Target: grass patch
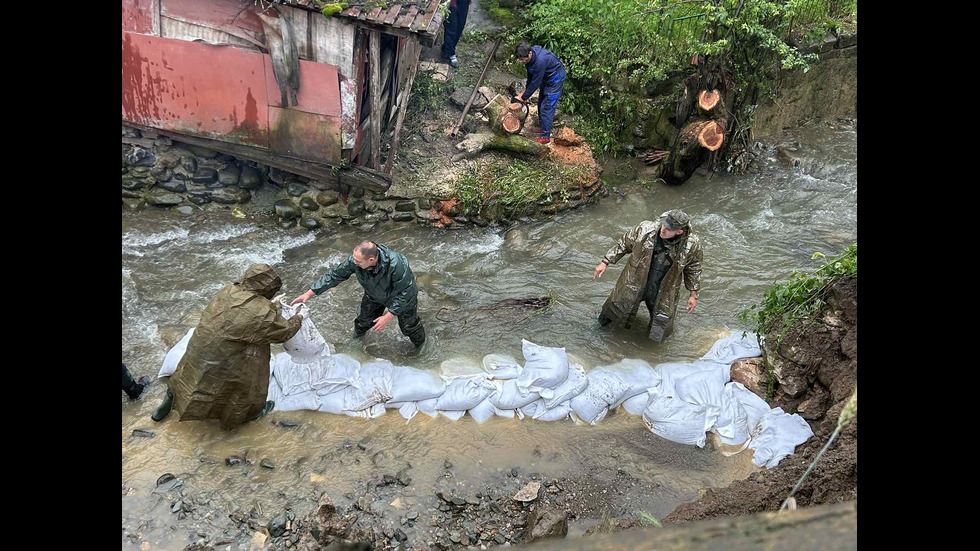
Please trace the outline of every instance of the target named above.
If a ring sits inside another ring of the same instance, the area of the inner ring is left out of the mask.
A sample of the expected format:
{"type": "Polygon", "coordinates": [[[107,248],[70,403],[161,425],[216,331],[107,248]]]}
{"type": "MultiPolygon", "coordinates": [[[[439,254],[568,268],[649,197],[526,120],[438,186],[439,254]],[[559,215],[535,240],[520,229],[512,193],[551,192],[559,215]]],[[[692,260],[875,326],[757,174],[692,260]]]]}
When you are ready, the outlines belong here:
{"type": "Polygon", "coordinates": [[[517,217],[528,213],[535,209],[538,200],[565,189],[569,182],[578,182],[587,171],[587,167],[562,165],[548,160],[529,162],[517,159],[510,163],[480,163],[466,170],[455,182],[456,195],[464,212],[478,214],[487,219],[494,220],[504,217],[517,217]]]}
{"type": "Polygon", "coordinates": [[[524,25],[524,19],[517,11],[512,8],[500,6],[500,0],[481,0],[481,5],[495,22],[508,29],[518,29],[524,25]]]}
{"type": "Polygon", "coordinates": [[[447,83],[438,81],[432,78],[431,73],[425,72],[418,72],[414,80],[409,101],[408,112],[416,116],[422,116],[431,111],[439,110],[444,108],[449,94],[449,88],[447,83]]]}

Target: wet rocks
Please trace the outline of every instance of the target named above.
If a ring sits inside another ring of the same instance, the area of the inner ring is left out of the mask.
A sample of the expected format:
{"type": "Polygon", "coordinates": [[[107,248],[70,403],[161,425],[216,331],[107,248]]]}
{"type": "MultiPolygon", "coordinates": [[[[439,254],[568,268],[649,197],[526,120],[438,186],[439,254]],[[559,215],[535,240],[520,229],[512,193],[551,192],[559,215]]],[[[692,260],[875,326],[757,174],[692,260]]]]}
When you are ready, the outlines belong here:
{"type": "Polygon", "coordinates": [[[155,433],[151,431],[139,429],[132,430],[132,437],[147,438],[153,438],[155,435],[155,433]]]}
{"type": "Polygon", "coordinates": [[[145,195],[145,199],[148,204],[161,207],[169,207],[178,205],[183,201],[183,197],[179,194],[167,192],[166,190],[154,189],[145,195]]]}
{"type": "Polygon", "coordinates": [[[561,512],[545,507],[539,507],[529,513],[527,518],[526,523],[529,528],[525,543],[529,543],[535,541],[548,538],[565,537],[568,531],[568,520],[567,513],[561,512]]]}
{"type": "Polygon", "coordinates": [[[286,220],[290,220],[298,218],[302,215],[301,210],[297,207],[288,199],[284,199],[275,202],[275,214],[281,218],[286,220]]]}
{"type": "Polygon", "coordinates": [[[311,217],[306,217],[301,220],[300,225],[305,228],[309,230],[314,230],[322,226],[321,222],[315,218],[311,217]]]}
{"type": "Polygon", "coordinates": [[[290,429],[299,427],[300,423],[292,420],[286,419],[278,421],[277,425],[284,428],[290,429]]]}
{"type": "Polygon", "coordinates": [[[303,196],[300,200],[300,206],[305,209],[311,211],[315,211],[319,210],[320,206],[318,202],[313,197],[307,196],[303,196]]]}
{"type": "Polygon", "coordinates": [[[255,168],[246,165],[241,169],[238,186],[244,189],[253,190],[258,189],[262,184],[262,174],[255,168]]]}
{"type": "Polygon", "coordinates": [[[226,465],[231,466],[235,466],[240,465],[246,463],[243,457],[233,455],[228,457],[225,459],[226,465]]]}
{"type": "Polygon", "coordinates": [[[157,186],[170,192],[177,193],[183,193],[187,191],[186,185],[182,181],[178,180],[168,180],[166,181],[161,181],[157,183],[157,186]]]}
{"type": "Polygon", "coordinates": [[[513,499],[522,502],[529,502],[537,499],[538,493],[541,487],[541,482],[533,481],[527,484],[513,496],[513,499]]]}
{"type": "Polygon", "coordinates": [[[239,184],[241,172],[237,167],[232,166],[218,171],[217,178],[218,183],[224,186],[235,186],[239,184]]]}
{"type": "Polygon", "coordinates": [[[295,181],[291,181],[286,185],[287,192],[290,196],[299,197],[306,193],[309,189],[307,185],[301,182],[295,181]]]}
{"type": "Polygon", "coordinates": [[[340,201],[336,192],[318,192],[315,199],[318,204],[324,206],[329,206],[334,204],[340,201]]]}
{"type": "Polygon", "coordinates": [[[412,222],[415,218],[414,214],[410,212],[397,212],[391,216],[391,219],[396,222],[412,222]]]}
{"type": "Polygon", "coordinates": [[[214,202],[224,204],[237,204],[247,202],[251,197],[251,193],[247,190],[235,187],[231,187],[227,188],[222,188],[212,192],[211,197],[214,202]]]}
{"type": "Polygon", "coordinates": [[[279,537],[285,532],[287,520],[285,514],[280,514],[272,519],[267,526],[269,532],[272,537],[279,537]]]}
{"type": "Polygon", "coordinates": [[[156,482],[156,486],[160,486],[162,484],[166,483],[175,479],[176,477],[171,473],[165,473],[159,477],[156,482]]]}
{"type": "Polygon", "coordinates": [[[271,470],[276,468],[276,463],[273,461],[269,459],[262,459],[259,465],[263,468],[269,469],[271,470]]]}
{"type": "Polygon", "coordinates": [[[205,167],[199,169],[193,173],[191,180],[195,183],[207,184],[216,183],[219,175],[215,169],[205,167]]]}
{"type": "Polygon", "coordinates": [[[348,213],[352,216],[357,216],[365,212],[365,204],[363,200],[357,200],[355,201],[351,201],[348,205],[348,213]]]}

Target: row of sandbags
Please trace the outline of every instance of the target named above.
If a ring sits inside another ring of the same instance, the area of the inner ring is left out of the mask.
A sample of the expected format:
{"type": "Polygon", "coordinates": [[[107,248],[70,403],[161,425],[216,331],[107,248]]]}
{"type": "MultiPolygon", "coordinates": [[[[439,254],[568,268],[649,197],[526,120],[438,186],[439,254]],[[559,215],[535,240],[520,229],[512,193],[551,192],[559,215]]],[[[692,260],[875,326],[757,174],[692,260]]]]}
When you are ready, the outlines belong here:
{"type": "MultiPolygon", "coordinates": [[[[456,360],[444,362],[441,374],[379,360],[363,363],[344,354],[333,354],[311,320],[305,303],[290,308],[283,298],[280,302],[284,318],[303,313],[304,321],[300,332],[284,344],[285,351],[272,358],[268,399],[276,401],[275,410],[313,410],[373,419],[394,408],[408,421],[420,412],[434,418],[440,414],[456,421],[467,413],[480,424],[494,416],[545,421],[574,420],[594,425],[620,405],[630,413],[641,416],[653,433],[673,441],[703,447],[707,432],[717,433],[724,443],[754,450],[754,464],[771,468],[813,434],[804,419],[768,407],[765,401],[730,379],[730,364],[737,359],[761,354],[753,334],[732,335],[716,342],[708,353],[695,362],[660,364],[655,368],[643,360],[629,359],[587,371],[581,365],[570,363],[564,348],[539,346],[526,340],[522,341],[523,366],[511,357],[492,353],[484,358],[481,367],[456,360]]],[[[167,354],[160,377],[169,365],[175,368],[193,330],[167,354]]]]}

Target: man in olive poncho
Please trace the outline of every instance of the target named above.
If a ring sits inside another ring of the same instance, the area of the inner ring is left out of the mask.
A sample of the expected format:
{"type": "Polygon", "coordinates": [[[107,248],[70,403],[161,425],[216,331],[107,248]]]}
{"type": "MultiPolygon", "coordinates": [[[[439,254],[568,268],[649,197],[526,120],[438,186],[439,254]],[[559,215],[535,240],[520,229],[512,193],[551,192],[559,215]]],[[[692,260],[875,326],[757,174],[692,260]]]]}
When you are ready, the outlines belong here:
{"type": "Polygon", "coordinates": [[[615,320],[631,323],[641,302],[645,303],[651,318],[648,337],[660,343],[673,332],[673,321],[680,295],[679,291],[682,280],[690,295],[687,301],[687,313],[692,313],[696,307],[701,283],[702,250],[699,238],[691,233],[690,217],[682,211],[674,209],[662,214],[658,222],[643,221],[635,228],[625,233],[618,243],[608,251],[594,271],[594,280],[601,276],[609,264],[614,264],[625,255],[631,255],[616,284],[615,288],[603,305],[599,320],[601,325],[606,325],[615,320]]]}
{"type": "Polygon", "coordinates": [[[205,309],[183,356],[168,383],[167,396],[151,417],[160,422],[174,409],[178,412],[180,421],[191,420],[220,419],[222,428],[231,428],[264,415],[274,407],[274,402],[266,400],[270,379],[270,343],[284,343],[300,330],[303,316],[297,315],[287,320],[282,317],[279,307],[270,301],[283,285],[280,277],[268,264],[255,264],[248,269],[241,281],[227,286],[220,290],[205,309]]]}
{"type": "Polygon", "coordinates": [[[381,332],[396,315],[401,332],[409,338],[416,348],[421,348],[426,338],[422,320],[417,316],[418,300],[418,289],[415,277],[406,259],[403,255],[384,246],[370,241],[365,241],[356,246],[350,256],[340,265],[323,275],[309,290],[292,301],[291,305],[303,302],[336,286],[354,275],[365,291],[354,322],[355,337],[361,337],[369,330],[381,332]]]}

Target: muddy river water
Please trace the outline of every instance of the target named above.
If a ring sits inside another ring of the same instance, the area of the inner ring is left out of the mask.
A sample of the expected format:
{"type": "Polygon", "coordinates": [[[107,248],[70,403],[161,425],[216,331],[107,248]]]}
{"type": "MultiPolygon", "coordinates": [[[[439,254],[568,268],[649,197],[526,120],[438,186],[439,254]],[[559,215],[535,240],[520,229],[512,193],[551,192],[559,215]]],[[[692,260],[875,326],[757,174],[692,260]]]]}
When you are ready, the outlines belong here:
{"type": "MultiPolygon", "coordinates": [[[[611,194],[596,205],[565,213],[553,220],[521,224],[507,232],[498,227],[440,231],[388,223],[371,232],[345,226],[316,231],[283,230],[269,220],[235,218],[225,211],[185,216],[161,210],[122,211],[122,360],[136,376],[156,374],[167,350],[191,327],[212,296],[256,261],[274,265],[290,298],[299,295],[362,240],[373,239],[405,254],[420,284],[419,309],[430,343],[419,355],[393,322],[384,332],[351,342],[353,316],[362,293],[354,278],[309,302],[315,323],[336,350],[366,360],[380,356],[402,365],[438,370],[444,361],[479,363],[485,353],[520,355],[522,337],[542,345],[565,347],[572,358],[589,369],[632,357],[654,363],[695,360],[727,331],[743,329],[735,314],[759,300],[767,286],[797,270],[814,269],[813,252],[836,254],[857,239],[857,156],[855,124],[833,123],[795,131],[760,149],[761,175],[694,177],[682,186],[643,185],[643,165],[612,159],[602,162],[611,194]],[[689,316],[679,309],[674,336],[662,345],[644,340],[645,310],[634,328],[600,332],[594,319],[624,265],[612,266],[597,283],[591,272],[607,249],[628,229],[671,208],[684,208],[704,246],[703,285],[697,310],[689,316]],[[533,316],[514,308],[486,309],[504,298],[550,296],[556,300],[547,311],[533,316]],[[780,156],[776,145],[792,147],[799,164],[780,156]]],[[[214,423],[165,421],[156,425],[148,417],[165,392],[165,383],[156,381],[141,401],[130,403],[122,395],[122,499],[123,549],[150,542],[152,549],[179,549],[204,537],[219,549],[237,549],[244,536],[229,534],[228,512],[256,509],[263,523],[288,506],[301,516],[311,509],[319,492],[327,492],[339,506],[349,506],[372,478],[410,468],[411,484],[398,487],[402,510],[378,498],[374,513],[398,526],[398,518],[414,508],[425,515],[437,490],[451,488],[463,495],[497,484],[524,482],[530,473],[582,481],[578,495],[568,497],[574,516],[569,533],[578,533],[604,516],[630,516],[641,510],[661,519],[679,504],[696,499],[700,489],[724,486],[755,471],[749,452],[728,457],[714,450],[674,444],[650,433],[639,418],[621,411],[592,426],[497,418],[480,425],[467,416],[457,422],[420,415],[408,423],[394,412],[372,421],[314,412],[278,412],[229,432],[214,423]],[[181,521],[171,508],[181,489],[197,505],[181,521]],[[184,487],[154,486],[163,472],[175,474],[184,487]],[[153,438],[132,437],[134,428],[154,431],[153,438]],[[229,455],[247,458],[245,465],[227,466],[229,455]],[[259,467],[263,458],[276,464],[274,469],[259,467]],[[282,427],[280,421],[298,422],[298,427],[282,427]]],[[[425,534],[408,531],[411,544],[425,546],[425,534]]]]}

